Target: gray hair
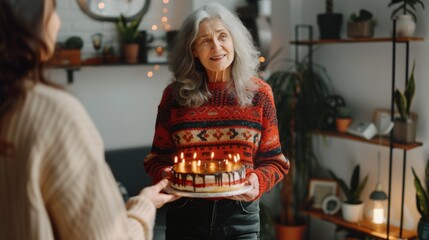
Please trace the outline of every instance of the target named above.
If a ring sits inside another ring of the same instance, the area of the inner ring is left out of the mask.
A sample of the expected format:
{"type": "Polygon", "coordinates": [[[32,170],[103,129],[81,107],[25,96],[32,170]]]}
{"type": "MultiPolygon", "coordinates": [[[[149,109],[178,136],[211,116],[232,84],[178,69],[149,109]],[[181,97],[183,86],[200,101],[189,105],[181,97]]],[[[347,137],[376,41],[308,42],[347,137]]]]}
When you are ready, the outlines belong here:
{"type": "Polygon", "coordinates": [[[196,39],[200,23],[205,20],[215,18],[220,19],[231,34],[235,55],[232,65],[231,71],[233,83],[229,82],[227,89],[228,93],[233,94],[237,97],[238,101],[241,106],[246,106],[251,104],[256,90],[259,86],[251,79],[257,74],[259,66],[259,53],[254,44],[251,34],[236,15],[226,8],[217,3],[211,3],[193,11],[185,20],[175,40],[174,45],[169,54],[169,68],[173,75],[174,81],[173,85],[174,97],[181,105],[192,107],[196,107],[205,103],[210,95],[207,85],[207,75],[204,68],[198,60],[194,58],[192,52],[193,44],[196,39]]]}

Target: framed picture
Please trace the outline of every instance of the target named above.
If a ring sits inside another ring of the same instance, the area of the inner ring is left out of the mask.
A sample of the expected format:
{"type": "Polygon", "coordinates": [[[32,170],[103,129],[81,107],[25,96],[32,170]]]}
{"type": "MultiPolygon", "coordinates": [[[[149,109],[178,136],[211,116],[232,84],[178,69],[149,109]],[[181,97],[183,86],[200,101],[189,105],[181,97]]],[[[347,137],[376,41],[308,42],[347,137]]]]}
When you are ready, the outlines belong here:
{"type": "Polygon", "coordinates": [[[309,188],[309,198],[313,198],[313,208],[320,209],[322,208],[323,202],[326,197],[339,194],[338,193],[338,185],[336,181],[328,179],[310,179],[309,188]]]}

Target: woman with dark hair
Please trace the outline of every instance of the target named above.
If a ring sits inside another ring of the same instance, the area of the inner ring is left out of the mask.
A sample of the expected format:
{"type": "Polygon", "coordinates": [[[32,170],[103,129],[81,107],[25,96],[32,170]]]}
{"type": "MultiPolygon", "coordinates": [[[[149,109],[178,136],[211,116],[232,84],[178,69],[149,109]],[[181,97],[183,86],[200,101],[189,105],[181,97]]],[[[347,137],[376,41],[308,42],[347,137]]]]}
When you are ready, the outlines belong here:
{"type": "Polygon", "coordinates": [[[289,162],[282,153],[279,140],[276,113],[271,87],[262,80],[256,77],[258,66],[258,53],[254,46],[250,33],[233,13],[218,4],[209,4],[194,11],[188,16],[180,29],[172,49],[169,54],[170,68],[173,74],[173,82],[165,89],[159,105],[152,150],[145,160],[145,168],[156,182],[169,177],[174,157],[183,152],[186,157],[196,153],[201,157],[212,151],[220,159],[228,158],[228,153],[239,154],[242,162],[247,168],[247,183],[253,187],[249,192],[227,198],[221,197],[214,199],[183,198],[170,204],[167,213],[167,227],[166,232],[167,240],[196,239],[259,239],[259,199],[263,193],[267,192],[286,175],[289,169],[289,162]]]}
{"type": "Polygon", "coordinates": [[[0,194],[0,239],[38,239],[42,240],[59,239],[151,239],[152,235],[156,208],[160,207],[167,202],[177,199],[175,196],[159,193],[168,184],[167,180],[142,190],[140,194],[130,199],[125,207],[115,181],[104,159],[103,143],[99,134],[87,113],[76,99],[45,79],[43,75],[43,66],[53,53],[60,21],[55,9],[55,0],[0,0],[0,194]]]}

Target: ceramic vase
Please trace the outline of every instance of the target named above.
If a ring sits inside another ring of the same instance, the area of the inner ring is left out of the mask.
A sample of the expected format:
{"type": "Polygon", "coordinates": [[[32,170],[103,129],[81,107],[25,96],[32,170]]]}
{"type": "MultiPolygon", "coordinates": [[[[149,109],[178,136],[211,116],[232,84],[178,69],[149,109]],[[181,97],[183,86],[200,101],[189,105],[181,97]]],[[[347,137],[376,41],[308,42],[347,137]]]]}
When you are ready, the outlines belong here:
{"type": "Polygon", "coordinates": [[[405,15],[400,15],[397,17],[396,24],[396,33],[398,37],[409,37],[413,36],[416,28],[416,24],[412,16],[407,14],[403,14],[405,15]]]}
{"type": "Polygon", "coordinates": [[[363,211],[364,205],[363,203],[357,204],[353,204],[345,203],[346,202],[342,203],[342,215],[344,220],[352,223],[356,223],[362,220],[363,216],[363,211]]]}

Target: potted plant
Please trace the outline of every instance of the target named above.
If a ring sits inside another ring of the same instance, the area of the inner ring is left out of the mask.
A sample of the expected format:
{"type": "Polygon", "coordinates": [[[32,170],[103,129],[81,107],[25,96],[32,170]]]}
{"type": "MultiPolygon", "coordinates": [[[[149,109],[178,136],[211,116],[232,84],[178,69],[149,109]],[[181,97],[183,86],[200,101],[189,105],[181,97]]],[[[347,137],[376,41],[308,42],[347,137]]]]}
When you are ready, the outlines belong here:
{"type": "Polygon", "coordinates": [[[337,131],[341,133],[345,133],[352,122],[351,113],[350,109],[349,108],[345,106],[342,106],[338,108],[336,119],[336,125],[337,131]]]}
{"type": "Polygon", "coordinates": [[[342,14],[333,12],[333,0],[327,0],[325,1],[326,13],[320,14],[318,14],[317,18],[317,22],[319,27],[320,37],[320,39],[339,39],[340,37],[340,33],[342,22],[342,14]]]}
{"type": "Polygon", "coordinates": [[[122,47],[124,59],[125,63],[137,63],[138,61],[139,44],[137,43],[138,33],[138,27],[144,15],[142,15],[132,20],[128,20],[125,16],[121,14],[118,19],[116,25],[121,38],[123,45],[123,49],[122,47]]]}
{"type": "Polygon", "coordinates": [[[397,21],[396,34],[399,36],[413,36],[416,27],[417,17],[415,13],[416,9],[416,5],[420,5],[424,10],[424,5],[422,0],[391,0],[387,7],[395,6],[395,7],[391,15],[392,20],[396,15],[397,21]]]}
{"type": "Polygon", "coordinates": [[[367,174],[360,183],[360,165],[355,165],[350,181],[350,185],[349,186],[333,172],[329,169],[329,173],[332,177],[338,184],[346,199],[342,205],[342,212],[344,220],[355,223],[362,220],[363,214],[363,202],[360,197],[363,190],[368,180],[368,176],[367,174]]]}
{"type": "Polygon", "coordinates": [[[428,186],[429,176],[429,160],[426,164],[425,173],[426,191],[422,184],[420,180],[417,176],[413,167],[412,170],[414,177],[414,183],[416,191],[416,205],[417,209],[420,214],[421,218],[419,219],[418,228],[418,238],[422,240],[429,240],[429,198],[427,190],[429,185],[428,186]]]}
{"type": "Polygon", "coordinates": [[[373,17],[373,14],[367,10],[363,9],[360,9],[359,14],[353,13],[352,13],[349,19],[347,26],[347,33],[348,37],[354,38],[369,37],[373,37],[374,33],[375,21],[373,17]]]}
{"type": "Polygon", "coordinates": [[[395,105],[397,110],[400,116],[394,119],[393,135],[394,140],[398,142],[407,143],[414,142],[416,134],[416,120],[410,112],[410,109],[415,92],[415,81],[414,77],[415,61],[413,64],[411,74],[407,82],[405,90],[403,93],[398,89],[395,90],[394,97],[395,105]]]}
{"type": "MultiPolygon", "coordinates": [[[[280,215],[277,220],[277,229],[284,229],[285,225],[291,227],[296,230],[304,231],[306,225],[299,213],[299,205],[305,201],[307,194],[303,189],[307,189],[308,177],[313,175],[319,169],[319,163],[313,151],[311,133],[316,129],[320,129],[325,112],[328,108],[325,104],[325,98],[329,95],[330,89],[328,83],[329,78],[324,68],[316,64],[309,65],[307,58],[302,61],[297,63],[287,70],[274,72],[267,80],[272,88],[276,105],[280,139],[284,153],[291,163],[292,167],[280,186],[280,196],[281,206],[280,215]]],[[[285,239],[295,239],[288,236],[283,236],[278,234],[278,238],[285,239]]],[[[292,233],[289,228],[286,233],[292,233]]]]}

